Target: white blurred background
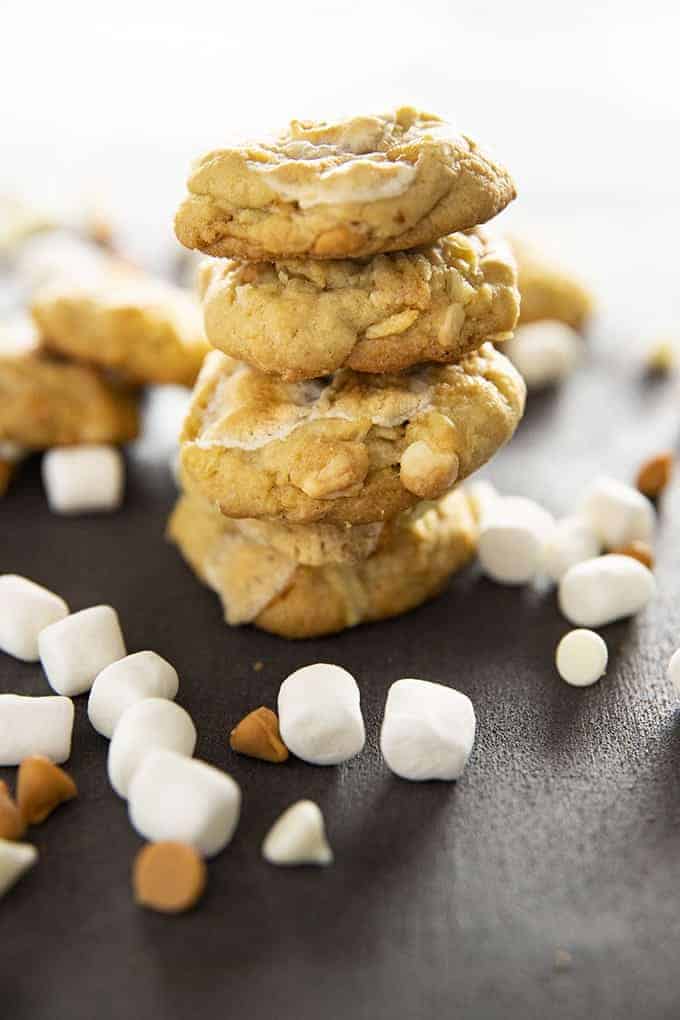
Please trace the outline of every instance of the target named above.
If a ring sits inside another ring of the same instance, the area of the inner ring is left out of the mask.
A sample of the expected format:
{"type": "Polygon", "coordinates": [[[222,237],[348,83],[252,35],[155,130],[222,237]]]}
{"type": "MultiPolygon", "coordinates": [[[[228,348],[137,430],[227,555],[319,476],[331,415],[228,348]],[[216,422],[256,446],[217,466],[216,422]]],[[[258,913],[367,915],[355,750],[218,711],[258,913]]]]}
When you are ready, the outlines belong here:
{"type": "Polygon", "coordinates": [[[296,117],[367,111],[410,101],[447,116],[488,147],[513,171],[521,197],[498,223],[530,231],[592,282],[612,320],[634,335],[676,328],[680,318],[680,283],[676,249],[679,216],[680,116],[680,14],[676,2],[549,3],[544,0],[479,0],[462,4],[438,0],[304,0],[213,3],[67,0],[62,3],[5,0],[0,6],[0,121],[2,128],[0,191],[18,193],[64,209],[98,197],[150,258],[172,252],[171,223],[189,160],[237,131],[254,134],[296,117]]]}

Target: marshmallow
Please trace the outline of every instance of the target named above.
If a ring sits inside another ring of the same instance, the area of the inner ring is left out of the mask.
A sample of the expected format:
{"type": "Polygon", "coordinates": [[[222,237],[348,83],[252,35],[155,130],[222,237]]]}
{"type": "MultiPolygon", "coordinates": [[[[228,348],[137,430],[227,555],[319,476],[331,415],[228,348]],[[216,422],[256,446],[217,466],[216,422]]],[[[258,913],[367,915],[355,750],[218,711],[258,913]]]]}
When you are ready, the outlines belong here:
{"type": "Polygon", "coordinates": [[[556,667],[563,680],[573,686],[583,687],[592,685],[605,673],[608,660],[608,650],[605,642],[600,635],[589,629],[575,629],[566,634],[559,643],[556,650],[556,667]]]}
{"type": "Polygon", "coordinates": [[[300,800],[289,807],[278,819],[269,831],[262,845],[262,854],[269,863],[287,866],[308,864],[327,865],[333,862],[333,854],[326,838],[323,815],[318,806],[310,800],[300,800]]]}
{"type": "Polygon", "coordinates": [[[470,699],[459,691],[439,684],[417,679],[401,679],[392,684],[387,697],[380,737],[381,750],[388,767],[401,778],[417,781],[433,779],[450,780],[458,779],[464,770],[473,746],[476,726],[475,713],[470,699]]]}
{"type": "Polygon", "coordinates": [[[38,858],[38,853],[35,847],[29,844],[0,839],[0,897],[4,896],[36,862],[38,858]]]}
{"type": "Polygon", "coordinates": [[[4,693],[0,698],[0,766],[17,765],[28,756],[41,755],[58,764],[65,762],[70,757],[74,714],[73,702],[69,698],[57,696],[29,697],[4,693]]]}
{"type": "Polygon", "coordinates": [[[88,717],[93,727],[105,737],[111,738],[122,715],[129,706],[147,698],[164,698],[173,701],[177,694],[179,682],[176,670],[164,659],[152,651],[141,651],[112,663],[98,674],[91,689],[88,702],[88,717]]]}
{"type": "Polygon", "coordinates": [[[72,514],[113,511],[119,507],[122,501],[124,482],[124,463],[120,451],[113,447],[101,445],[84,445],[51,449],[44,455],[42,463],[42,476],[50,510],[59,514],[72,514]]]}
{"type": "Polygon", "coordinates": [[[340,763],[358,754],[365,744],[365,728],[360,706],[360,693],[354,677],[340,666],[318,663],[298,669],[284,680],[278,693],[278,709],[280,733],[284,743],[293,754],[305,761],[319,765],[331,765],[340,763]]]}
{"type": "Polygon", "coordinates": [[[655,520],[655,511],[651,501],[634,488],[615,479],[603,475],[598,477],[587,492],[582,508],[583,515],[588,521],[605,548],[611,550],[626,546],[636,540],[649,542],[653,535],[655,520]]]}
{"type": "Polygon", "coordinates": [[[564,518],[558,521],[548,535],[543,549],[542,560],[542,567],[553,581],[558,582],[570,567],[585,560],[598,556],[601,552],[599,539],[586,519],[577,515],[564,518]]]}
{"type": "Polygon", "coordinates": [[[69,609],[65,601],[54,593],[26,578],[17,575],[5,574],[0,577],[0,650],[25,661],[35,661],[39,660],[38,635],[43,628],[60,620],[68,615],[69,609]]]}
{"type": "Polygon", "coordinates": [[[656,592],[656,582],[650,570],[635,559],[624,555],[609,554],[585,561],[570,568],[561,580],[558,591],[559,608],[568,621],[578,627],[600,627],[634,614],[644,608],[656,592]]]}
{"type": "Polygon", "coordinates": [[[170,750],[188,757],[193,755],[197,737],[196,729],[191,718],[185,710],[173,702],[162,698],[148,698],[132,705],[123,713],[111,739],[108,755],[108,775],[110,783],[118,795],[124,798],[128,796],[131,781],[147,755],[154,749],[170,750]]]}
{"type": "Polygon", "coordinates": [[[480,564],[485,574],[499,583],[512,584],[524,584],[532,580],[540,568],[543,550],[547,537],[554,530],[554,519],[545,509],[533,501],[520,497],[502,497],[488,505],[481,522],[478,550],[480,564]]]}
{"type": "Polygon", "coordinates": [[[669,662],[667,673],[668,678],[672,684],[677,694],[680,694],[680,648],[675,651],[669,662]]]}
{"type": "Polygon", "coordinates": [[[202,854],[209,857],[219,853],[230,841],[236,828],[240,814],[241,794],[239,786],[228,774],[201,761],[182,756],[173,751],[154,749],[144,758],[130,785],[128,806],[131,824],[142,837],[155,842],[171,840],[189,844],[202,854]]]}
{"type": "Polygon", "coordinates": [[[523,377],[529,390],[534,390],[560,382],[569,376],[575,369],[582,356],[583,350],[583,342],[577,332],[566,324],[553,320],[542,320],[519,327],[512,338],[503,345],[503,351],[510,359],[523,377]]]}
{"type": "Polygon", "coordinates": [[[59,693],[70,696],[82,693],[90,689],[96,676],[107,666],[127,655],[117,613],[111,606],[99,605],[70,615],[42,630],[38,639],[40,658],[50,686],[59,693]]]}

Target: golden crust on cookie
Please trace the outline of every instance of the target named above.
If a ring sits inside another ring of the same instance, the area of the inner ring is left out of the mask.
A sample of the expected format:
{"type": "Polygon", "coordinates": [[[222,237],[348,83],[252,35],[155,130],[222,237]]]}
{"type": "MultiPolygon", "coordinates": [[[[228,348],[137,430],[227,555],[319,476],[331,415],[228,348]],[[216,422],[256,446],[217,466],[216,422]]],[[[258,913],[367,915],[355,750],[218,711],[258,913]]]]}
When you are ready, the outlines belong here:
{"type": "Polygon", "coordinates": [[[519,322],[523,324],[547,319],[560,321],[578,330],[582,329],[593,312],[595,303],[593,295],[578,278],[542,254],[538,249],[522,240],[513,237],[510,242],[517,262],[519,287],[521,298],[520,317],[519,322]]]}
{"type": "Polygon", "coordinates": [[[33,318],[41,333],[43,349],[114,371],[123,378],[134,383],[173,383],[192,386],[209,348],[203,334],[200,310],[194,298],[180,289],[140,274],[113,272],[87,283],[58,280],[39,291],[32,303],[33,318]]]}
{"type": "Polygon", "coordinates": [[[377,549],[366,559],[353,563],[303,566],[277,552],[245,538],[232,522],[199,497],[181,496],[169,522],[169,535],[200,578],[220,596],[228,624],[254,623],[258,627],[285,637],[300,638],[318,636],[406,612],[440,592],[452,574],[470,560],[475,550],[477,528],[465,493],[457,491],[415,513],[402,515],[386,532],[377,549]]]}
{"type": "Polygon", "coordinates": [[[317,566],[329,563],[357,562],[368,557],[378,547],[385,525],[380,522],[353,526],[321,523],[311,524],[293,524],[281,521],[251,519],[232,520],[236,528],[246,539],[265,545],[304,565],[317,566]]]}
{"type": "Polygon", "coordinates": [[[359,260],[301,260],[251,263],[235,261],[209,263],[202,274],[205,331],[212,344],[231,356],[290,381],[315,378],[344,367],[371,373],[398,372],[422,362],[452,363],[487,340],[505,340],[517,323],[519,297],[514,259],[507,244],[480,232],[452,234],[431,247],[409,252],[378,255],[359,260]]]}
{"type": "Polygon", "coordinates": [[[525,385],[515,368],[489,343],[454,366],[427,365],[400,375],[368,376],[344,368],[328,379],[291,383],[266,375],[215,350],[207,358],[195,388],[181,439],[181,462],[185,488],[202,493],[228,517],[281,519],[297,523],[363,524],[388,520],[423,499],[437,499],[487,461],[512,435],[524,409],[525,385]]]}
{"type": "Polygon", "coordinates": [[[189,195],[178,210],[174,228],[183,245],[214,255],[254,259],[310,257],[317,258],[357,257],[431,244],[440,237],[484,223],[503,209],[515,196],[515,186],[507,171],[449,124],[435,116],[404,107],[382,115],[355,117],[333,123],[295,120],[275,138],[212,151],[197,161],[188,180],[189,195]]]}

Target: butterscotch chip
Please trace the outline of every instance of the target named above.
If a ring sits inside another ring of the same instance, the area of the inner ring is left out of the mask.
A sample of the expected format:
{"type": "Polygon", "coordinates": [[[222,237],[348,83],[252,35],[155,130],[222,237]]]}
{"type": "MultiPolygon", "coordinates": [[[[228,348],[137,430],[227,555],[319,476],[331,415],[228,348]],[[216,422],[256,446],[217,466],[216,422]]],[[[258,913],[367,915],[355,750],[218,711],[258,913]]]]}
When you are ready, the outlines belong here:
{"type": "Polygon", "coordinates": [[[180,842],[166,841],[147,844],[136,856],[133,867],[133,886],[135,901],[139,904],[162,913],[174,914],[186,911],[195,905],[204,891],[207,878],[207,870],[203,860],[193,847],[180,842]]]}
{"type": "Polygon", "coordinates": [[[613,550],[617,554],[631,557],[637,560],[649,569],[653,569],[655,560],[653,552],[649,544],[641,540],[634,540],[634,541],[620,548],[613,550]]]}
{"type": "Polygon", "coordinates": [[[639,468],[636,484],[640,492],[652,499],[657,498],[668,484],[672,475],[674,464],[674,458],[671,452],[665,451],[649,459],[639,468]]]}
{"type": "Polygon", "coordinates": [[[236,752],[274,763],[282,763],[288,758],[289,753],[280,736],[278,718],[273,711],[265,707],[260,707],[243,718],[231,732],[230,737],[230,747],[236,752]]]}
{"type": "Polygon", "coordinates": [[[21,839],[26,829],[26,825],[19,809],[12,798],[6,783],[0,780],[0,839],[13,840],[21,839]]]}
{"type": "Polygon", "coordinates": [[[45,820],[58,805],[77,797],[78,792],[75,782],[65,771],[45,757],[36,755],[24,759],[19,768],[17,783],[17,804],[23,818],[29,824],[38,824],[45,820]]]}

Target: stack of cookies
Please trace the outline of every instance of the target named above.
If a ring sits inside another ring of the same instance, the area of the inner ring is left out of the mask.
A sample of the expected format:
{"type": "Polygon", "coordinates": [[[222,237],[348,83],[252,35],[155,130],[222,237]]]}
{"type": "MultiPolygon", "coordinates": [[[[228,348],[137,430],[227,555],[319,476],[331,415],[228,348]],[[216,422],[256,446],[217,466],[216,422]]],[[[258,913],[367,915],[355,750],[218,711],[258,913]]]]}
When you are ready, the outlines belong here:
{"type": "Polygon", "coordinates": [[[407,611],[437,593],[474,552],[477,526],[467,496],[455,486],[486,462],[511,436],[524,410],[524,382],[493,344],[510,336],[520,308],[515,264],[508,248],[477,227],[502,210],[515,194],[511,177],[474,144],[438,118],[406,108],[387,115],[359,117],[336,123],[294,122],[276,139],[211,152],[196,163],[175,225],[180,242],[214,257],[200,274],[206,336],[213,346],[196,384],[181,440],[181,495],[168,531],[199,577],[220,595],[229,624],[250,623],[290,638],[320,635],[407,611]]]}

